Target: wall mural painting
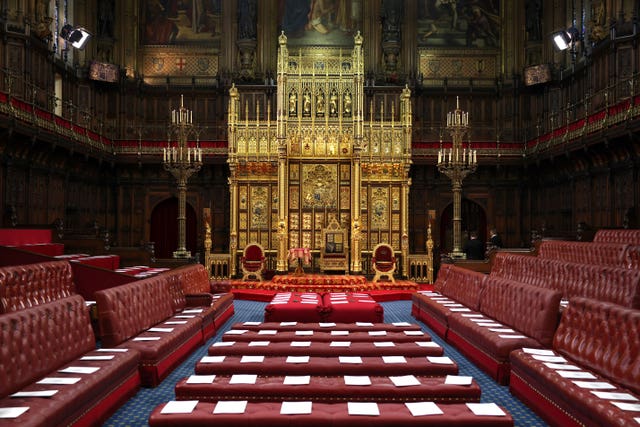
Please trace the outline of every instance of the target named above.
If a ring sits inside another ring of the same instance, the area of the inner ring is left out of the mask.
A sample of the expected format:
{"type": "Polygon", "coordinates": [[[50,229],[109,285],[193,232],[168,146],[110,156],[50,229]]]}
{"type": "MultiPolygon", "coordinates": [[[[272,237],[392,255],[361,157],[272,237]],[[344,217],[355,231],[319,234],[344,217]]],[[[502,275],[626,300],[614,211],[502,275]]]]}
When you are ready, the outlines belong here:
{"type": "Polygon", "coordinates": [[[362,0],[279,0],[279,17],[280,28],[286,35],[290,46],[312,45],[317,46],[353,46],[353,37],[358,30],[362,31],[362,0]]]}
{"type": "Polygon", "coordinates": [[[418,5],[418,42],[420,46],[439,47],[456,47],[495,48],[499,47],[501,23],[500,18],[500,0],[419,0],[418,5]]]}
{"type": "Polygon", "coordinates": [[[143,4],[144,22],[142,38],[144,44],[151,45],[192,44],[214,44],[219,47],[222,28],[221,13],[222,0],[146,0],[143,4]]]}

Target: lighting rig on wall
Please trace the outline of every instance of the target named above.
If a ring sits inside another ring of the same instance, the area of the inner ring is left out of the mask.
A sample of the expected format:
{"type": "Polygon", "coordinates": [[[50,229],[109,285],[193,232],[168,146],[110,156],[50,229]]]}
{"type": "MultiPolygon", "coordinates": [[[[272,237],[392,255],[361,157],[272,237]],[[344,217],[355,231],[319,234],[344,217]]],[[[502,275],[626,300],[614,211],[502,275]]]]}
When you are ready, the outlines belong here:
{"type": "Polygon", "coordinates": [[[60,32],[60,37],[70,43],[74,48],[79,49],[83,49],[90,38],[91,34],[85,28],[77,26],[73,26],[69,24],[65,24],[62,28],[60,32]]]}

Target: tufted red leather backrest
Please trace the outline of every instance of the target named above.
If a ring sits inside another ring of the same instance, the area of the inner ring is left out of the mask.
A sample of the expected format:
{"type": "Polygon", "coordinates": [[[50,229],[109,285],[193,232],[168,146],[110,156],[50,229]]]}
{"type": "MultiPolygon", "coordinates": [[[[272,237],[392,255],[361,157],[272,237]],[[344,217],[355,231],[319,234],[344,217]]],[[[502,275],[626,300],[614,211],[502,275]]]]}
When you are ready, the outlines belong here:
{"type": "Polygon", "coordinates": [[[597,230],[594,236],[593,242],[604,243],[621,243],[633,245],[640,245],[640,229],[600,229],[602,230],[597,230]]]}
{"type": "Polygon", "coordinates": [[[446,264],[442,263],[437,273],[436,281],[434,283],[434,290],[438,292],[442,293],[446,287],[449,274],[454,264],[446,264]]]}
{"type": "Polygon", "coordinates": [[[91,350],[95,349],[95,339],[85,301],[79,294],[0,316],[0,398],[17,391],[91,350]]]}
{"type": "Polygon", "coordinates": [[[200,263],[181,266],[163,273],[164,275],[177,277],[182,289],[183,295],[191,295],[211,292],[211,287],[208,274],[206,268],[200,263]]]}
{"type": "Polygon", "coordinates": [[[556,291],[513,281],[489,276],[486,281],[480,300],[480,309],[483,313],[500,321],[536,340],[545,346],[550,346],[552,342],[554,333],[558,322],[558,315],[561,293],[556,291]]]}
{"type": "Polygon", "coordinates": [[[480,297],[484,287],[487,275],[474,271],[455,266],[450,266],[446,286],[442,293],[447,296],[452,298],[472,309],[478,311],[480,303],[480,297]]]}
{"type": "Polygon", "coordinates": [[[501,277],[532,285],[543,287],[560,291],[565,299],[570,299],[576,297],[583,297],[612,302],[626,307],[640,308],[640,270],[634,269],[571,262],[514,254],[499,254],[500,258],[499,268],[491,272],[491,277],[501,277]]]}
{"type": "Polygon", "coordinates": [[[538,255],[541,258],[578,263],[618,267],[626,267],[626,263],[624,255],[629,245],[617,243],[603,243],[585,242],[552,240],[541,242],[538,255]]]}
{"type": "Polygon", "coordinates": [[[102,343],[106,347],[115,346],[137,335],[141,332],[173,315],[172,297],[166,275],[158,275],[134,282],[95,292],[102,343]]]}
{"type": "Polygon", "coordinates": [[[553,348],[561,354],[585,366],[603,376],[631,390],[637,394],[640,393],[640,332],[640,311],[623,307],[610,303],[583,298],[574,298],[563,312],[561,320],[554,337],[553,348]]]}
{"type": "Polygon", "coordinates": [[[31,307],[73,295],[75,291],[71,266],[67,261],[52,261],[39,263],[4,267],[0,269],[0,313],[6,313],[31,307]]]}

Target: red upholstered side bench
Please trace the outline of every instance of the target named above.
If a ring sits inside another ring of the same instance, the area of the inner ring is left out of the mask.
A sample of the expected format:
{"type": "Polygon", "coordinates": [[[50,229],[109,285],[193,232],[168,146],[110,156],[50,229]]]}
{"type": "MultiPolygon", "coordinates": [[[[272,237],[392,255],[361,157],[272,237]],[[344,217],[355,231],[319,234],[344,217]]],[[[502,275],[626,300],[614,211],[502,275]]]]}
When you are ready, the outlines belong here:
{"type": "MultiPolygon", "coordinates": [[[[339,357],[274,356],[261,358],[257,355],[250,358],[246,356],[206,356],[196,363],[195,372],[200,375],[229,375],[242,373],[264,375],[323,375],[327,376],[348,375],[369,375],[372,371],[379,375],[408,375],[431,376],[458,375],[458,365],[452,360],[443,356],[413,357],[404,357],[404,363],[387,363],[383,357],[359,357],[358,363],[341,363],[339,357]],[[261,360],[262,361],[251,362],[247,360],[261,360]]],[[[398,361],[403,356],[391,356],[393,361],[398,361]]],[[[353,358],[348,361],[354,362],[353,358]]]]}
{"type": "Polygon", "coordinates": [[[281,415],[282,402],[248,402],[243,414],[213,414],[217,403],[199,402],[191,414],[161,414],[165,404],[160,405],[154,409],[149,418],[150,427],[179,426],[185,427],[218,425],[228,427],[256,425],[266,427],[286,425],[312,427],[332,427],[419,426],[453,427],[474,426],[506,427],[515,425],[512,418],[505,410],[503,416],[489,416],[475,415],[466,404],[441,404],[437,405],[443,414],[423,416],[413,416],[404,403],[378,403],[379,416],[349,415],[348,402],[334,403],[313,403],[311,414],[297,415],[281,415]]]}
{"type": "Polygon", "coordinates": [[[29,407],[27,411],[12,420],[2,420],[1,425],[32,426],[97,425],[106,419],[123,403],[139,389],[140,379],[138,368],[140,356],[138,352],[121,348],[97,350],[94,336],[85,302],[81,296],[76,295],[0,316],[1,345],[0,370],[0,408],[15,407],[29,407]],[[26,393],[46,391],[57,390],[51,397],[14,396],[15,392],[26,393]],[[67,384],[56,383],[61,379],[78,379],[74,382],[67,384]],[[81,372],[87,368],[92,368],[87,372],[81,372]]]}
{"type": "Polygon", "coordinates": [[[211,402],[230,399],[258,401],[311,400],[315,402],[362,401],[395,402],[400,401],[431,401],[443,403],[479,402],[481,394],[480,386],[474,381],[469,385],[445,384],[446,377],[412,377],[419,383],[411,386],[397,386],[388,376],[369,376],[370,385],[346,385],[346,379],[342,376],[310,376],[307,384],[285,384],[286,376],[258,376],[254,384],[236,384],[232,376],[216,376],[212,382],[207,384],[189,382],[189,378],[182,379],[176,384],[175,391],[177,400],[197,400],[211,402]]]}

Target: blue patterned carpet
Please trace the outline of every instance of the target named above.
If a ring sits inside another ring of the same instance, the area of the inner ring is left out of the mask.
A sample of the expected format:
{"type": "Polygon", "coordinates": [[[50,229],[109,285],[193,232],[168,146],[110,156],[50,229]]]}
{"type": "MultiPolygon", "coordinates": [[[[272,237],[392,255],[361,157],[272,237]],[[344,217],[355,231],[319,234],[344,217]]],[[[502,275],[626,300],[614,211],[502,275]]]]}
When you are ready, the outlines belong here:
{"type": "MultiPolygon", "coordinates": [[[[222,334],[228,330],[232,323],[250,321],[263,321],[265,303],[241,300],[235,300],[235,314],[220,332],[205,345],[198,349],[157,387],[151,389],[143,388],[114,414],[104,425],[108,426],[129,427],[146,426],[150,411],[159,404],[175,399],[174,386],[177,381],[194,373],[195,362],[205,355],[210,344],[221,339],[222,334]]],[[[482,388],[482,402],[494,402],[506,408],[512,416],[517,427],[540,427],[548,425],[538,417],[516,398],[509,393],[508,387],[499,385],[471,363],[455,349],[438,337],[434,332],[411,316],[411,301],[397,301],[380,303],[384,308],[385,322],[404,322],[419,323],[424,331],[429,333],[434,341],[444,347],[446,355],[452,358],[458,363],[460,370],[460,375],[472,375],[482,388]]]]}

